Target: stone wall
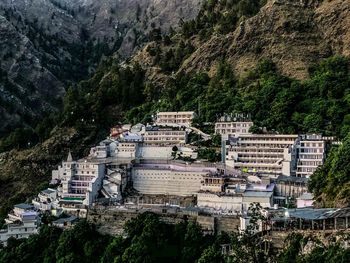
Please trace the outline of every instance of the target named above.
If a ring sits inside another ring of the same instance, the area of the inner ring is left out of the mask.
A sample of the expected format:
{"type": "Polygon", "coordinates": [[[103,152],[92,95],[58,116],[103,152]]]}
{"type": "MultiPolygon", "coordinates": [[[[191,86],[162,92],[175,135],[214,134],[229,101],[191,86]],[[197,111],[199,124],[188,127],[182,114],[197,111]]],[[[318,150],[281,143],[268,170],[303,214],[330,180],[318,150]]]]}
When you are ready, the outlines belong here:
{"type": "Polygon", "coordinates": [[[130,209],[124,210],[112,208],[106,209],[97,208],[89,210],[87,217],[87,220],[96,224],[100,232],[102,233],[114,235],[122,235],[124,232],[124,226],[126,222],[140,214],[148,211],[153,212],[159,215],[161,220],[169,224],[176,224],[185,221],[196,221],[202,228],[205,233],[210,234],[225,232],[233,232],[238,230],[239,224],[239,218],[234,216],[223,216],[199,215],[195,213],[190,214],[183,211],[177,211],[173,209],[160,208],[146,209],[141,210],[135,209],[130,209]]]}

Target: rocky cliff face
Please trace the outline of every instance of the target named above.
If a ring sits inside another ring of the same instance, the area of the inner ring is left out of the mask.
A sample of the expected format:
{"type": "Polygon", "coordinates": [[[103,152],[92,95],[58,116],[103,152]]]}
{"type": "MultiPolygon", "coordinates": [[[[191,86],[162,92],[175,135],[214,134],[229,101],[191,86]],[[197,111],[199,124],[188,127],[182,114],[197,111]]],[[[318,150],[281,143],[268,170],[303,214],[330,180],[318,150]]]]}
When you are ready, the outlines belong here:
{"type": "Polygon", "coordinates": [[[123,59],[129,56],[147,40],[148,31],[159,27],[163,32],[167,32],[171,27],[176,27],[181,19],[190,19],[195,17],[199,9],[200,0],[178,0],[174,1],[144,0],[99,1],[91,0],[37,0],[33,1],[21,0],[1,0],[0,5],[0,43],[1,75],[0,85],[1,91],[0,118],[5,121],[0,123],[0,134],[10,131],[15,127],[23,125],[29,125],[41,117],[43,113],[58,109],[64,92],[64,87],[69,83],[78,81],[89,76],[99,63],[102,57],[112,55],[115,51],[123,59]]]}
{"type": "Polygon", "coordinates": [[[4,130],[9,130],[14,127],[23,122],[27,124],[44,112],[48,112],[53,110],[58,106],[58,102],[62,97],[64,93],[63,83],[60,81],[46,68],[41,64],[42,55],[34,46],[32,42],[24,35],[17,31],[15,27],[1,15],[0,18],[0,55],[1,59],[0,68],[0,117],[1,121],[0,128],[0,132],[4,130]]]}
{"type": "Polygon", "coordinates": [[[192,41],[197,50],[182,64],[180,70],[190,72],[203,70],[210,72],[214,71],[219,60],[225,58],[233,65],[238,75],[242,74],[254,67],[260,58],[270,58],[275,62],[283,74],[300,79],[308,79],[308,68],[318,60],[336,54],[349,56],[350,52],[350,2],[341,0],[327,1],[270,0],[260,11],[257,15],[248,19],[243,19],[235,30],[225,35],[215,34],[204,42],[198,40],[195,36],[192,41]]]}

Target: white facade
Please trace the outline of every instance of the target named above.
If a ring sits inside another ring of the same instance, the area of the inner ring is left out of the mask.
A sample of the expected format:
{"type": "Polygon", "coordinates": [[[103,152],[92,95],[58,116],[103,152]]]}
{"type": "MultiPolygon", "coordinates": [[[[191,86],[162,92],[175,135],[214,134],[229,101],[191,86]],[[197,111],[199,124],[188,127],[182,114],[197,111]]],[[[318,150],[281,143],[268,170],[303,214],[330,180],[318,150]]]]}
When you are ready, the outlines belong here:
{"type": "Polygon", "coordinates": [[[144,144],[149,145],[182,145],[186,144],[187,140],[187,131],[184,129],[173,127],[148,126],[146,129],[145,133],[143,137],[144,144]]]}
{"type": "Polygon", "coordinates": [[[244,209],[243,198],[242,194],[221,194],[209,192],[201,192],[197,194],[197,203],[198,207],[205,208],[209,210],[216,210],[222,212],[226,212],[232,214],[238,214],[242,213],[244,209]]]}
{"type": "Polygon", "coordinates": [[[32,204],[34,205],[35,209],[42,211],[50,211],[57,208],[58,202],[57,203],[58,193],[56,189],[47,188],[49,189],[44,190],[39,193],[37,197],[32,200],[32,204]]]}
{"type": "Polygon", "coordinates": [[[188,127],[192,125],[191,124],[195,116],[195,112],[191,111],[185,111],[181,112],[159,112],[156,114],[156,118],[155,123],[157,125],[169,125],[167,126],[174,125],[184,126],[188,127]]]}
{"type": "Polygon", "coordinates": [[[134,189],[144,194],[163,194],[183,196],[194,195],[200,190],[203,177],[216,171],[215,167],[198,166],[182,164],[143,164],[143,165],[132,167],[132,180],[134,189]]]}
{"type": "Polygon", "coordinates": [[[139,149],[139,143],[135,142],[122,141],[120,142],[119,142],[115,150],[115,157],[120,158],[128,158],[135,159],[138,153],[139,149]]]}
{"type": "Polygon", "coordinates": [[[312,207],[314,202],[313,197],[314,196],[310,193],[305,193],[303,194],[295,200],[297,200],[297,208],[312,207]]]}
{"type": "Polygon", "coordinates": [[[80,199],[82,203],[87,205],[91,205],[96,198],[98,193],[102,186],[102,181],[104,177],[105,173],[105,163],[97,163],[85,161],[73,161],[70,155],[66,162],[62,162],[62,165],[58,167],[58,170],[52,171],[52,181],[57,181],[61,184],[58,188],[58,195],[60,198],[68,200],[73,198],[76,200],[80,199]]]}
{"type": "Polygon", "coordinates": [[[34,207],[31,205],[23,204],[15,205],[13,211],[9,213],[5,221],[7,228],[0,231],[0,243],[7,245],[7,241],[10,237],[19,238],[28,238],[30,235],[38,233],[38,213],[34,211],[34,207]]]}
{"type": "Polygon", "coordinates": [[[107,175],[103,181],[103,186],[101,190],[102,194],[107,198],[108,198],[112,201],[120,201],[122,198],[122,194],[127,184],[127,175],[125,171],[120,169],[107,169],[107,175]]]}
{"type": "Polygon", "coordinates": [[[282,135],[248,134],[237,134],[230,136],[223,150],[225,154],[225,165],[251,173],[258,172],[278,174],[281,174],[289,176],[294,168],[296,160],[296,147],[298,136],[296,135],[282,135]]]}
{"type": "Polygon", "coordinates": [[[249,207],[253,203],[259,203],[263,207],[273,207],[273,192],[267,192],[249,191],[246,192],[238,193],[233,193],[229,194],[225,193],[201,192],[197,193],[197,203],[198,207],[205,208],[211,211],[217,211],[223,213],[235,214],[239,214],[247,211],[249,207]]]}
{"type": "Polygon", "coordinates": [[[96,158],[101,158],[99,159],[107,158],[109,155],[109,146],[107,145],[99,145],[94,147],[90,149],[90,154],[89,156],[96,158]]]}
{"type": "Polygon", "coordinates": [[[297,177],[304,177],[309,178],[316,170],[320,166],[324,163],[325,155],[325,146],[326,144],[321,135],[303,135],[298,146],[298,158],[296,174],[297,177]]]}
{"type": "Polygon", "coordinates": [[[239,114],[224,114],[223,116],[218,119],[218,120],[215,124],[215,133],[218,134],[222,135],[224,137],[231,134],[250,134],[249,129],[253,126],[253,122],[250,120],[250,116],[249,115],[239,114]]]}
{"type": "Polygon", "coordinates": [[[250,134],[249,129],[253,126],[253,122],[241,122],[235,121],[237,122],[216,122],[215,125],[215,133],[218,134],[222,135],[237,134],[250,134]]]}

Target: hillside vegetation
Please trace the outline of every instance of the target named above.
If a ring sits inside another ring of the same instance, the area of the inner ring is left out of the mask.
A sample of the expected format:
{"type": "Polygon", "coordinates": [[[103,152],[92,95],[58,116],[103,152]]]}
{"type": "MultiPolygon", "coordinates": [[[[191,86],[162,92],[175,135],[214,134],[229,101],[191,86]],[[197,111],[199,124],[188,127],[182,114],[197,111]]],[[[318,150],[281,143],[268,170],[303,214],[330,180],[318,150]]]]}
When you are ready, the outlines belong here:
{"type": "Polygon", "coordinates": [[[33,1],[21,0],[1,0],[0,6],[0,138],[8,134],[16,128],[26,128],[33,129],[43,117],[62,109],[62,100],[68,85],[76,83],[84,79],[91,77],[102,60],[106,57],[113,55],[121,60],[127,58],[142,46],[149,38],[149,32],[155,29],[166,33],[172,28],[177,28],[179,21],[186,21],[195,17],[198,12],[200,0],[186,0],[166,1],[148,0],[118,1],[114,0],[98,1],[37,0],[33,1]]]}
{"type": "Polygon", "coordinates": [[[4,263],[37,263],[46,262],[69,263],[79,262],[84,263],[122,263],[171,262],[190,263],[194,262],[203,263],[233,263],[296,262],[309,263],[314,262],[323,263],[334,262],[345,263],[350,255],[350,248],[343,248],[340,239],[336,242],[325,245],[317,239],[298,234],[288,237],[285,247],[280,253],[263,250],[262,237],[253,236],[251,229],[241,234],[232,234],[222,233],[216,236],[204,234],[200,226],[193,222],[182,222],[175,225],[170,225],[163,222],[156,215],[149,213],[144,213],[126,223],[125,232],[126,237],[118,236],[114,237],[103,235],[97,232],[95,226],[84,221],[80,222],[72,229],[64,231],[53,227],[43,226],[38,235],[34,235],[25,240],[10,239],[7,247],[0,251],[0,261],[4,263]],[[232,245],[232,255],[222,255],[222,245],[232,245]],[[303,251],[311,241],[312,245],[307,252],[303,251]]]}
{"type": "MultiPolygon", "coordinates": [[[[268,18],[275,22],[279,19],[289,19],[288,13],[297,14],[301,4],[290,1],[268,1],[266,5],[260,8],[265,2],[256,2],[254,6],[244,5],[251,1],[217,1],[213,0],[204,5],[198,18],[182,25],[179,31],[164,35],[156,28],[150,32],[150,37],[153,41],[147,44],[143,50],[124,63],[112,58],[105,61],[91,78],[69,88],[64,99],[63,109],[60,113],[46,117],[35,129],[20,129],[0,141],[0,151],[7,151],[15,148],[11,152],[2,154],[0,160],[0,186],[7,191],[0,191],[0,202],[3,215],[10,205],[34,194],[40,185],[50,179],[50,170],[67,152],[70,147],[76,157],[82,157],[85,149],[108,134],[109,127],[119,122],[127,122],[136,123],[140,121],[147,123],[157,110],[196,110],[199,114],[196,124],[200,126],[205,122],[213,122],[220,114],[233,112],[250,113],[258,131],[260,126],[283,133],[316,132],[346,138],[350,130],[350,91],[349,58],[339,55],[347,52],[345,45],[341,52],[333,46],[335,55],[314,53],[313,62],[307,61],[304,71],[308,73],[301,79],[296,75],[286,72],[284,61],[289,63],[294,49],[299,47],[300,42],[290,41],[288,50],[273,46],[265,45],[263,49],[273,49],[286,55],[278,61],[263,51],[254,58],[254,63],[245,72],[237,71],[237,64],[228,56],[221,52],[221,44],[216,43],[201,56],[202,47],[206,47],[215,38],[224,42],[228,39],[234,44],[242,43],[239,38],[232,40],[226,33],[235,35],[239,29],[258,19],[268,18]],[[197,67],[191,70],[187,63],[207,60],[210,55],[212,67],[197,67]],[[59,139],[70,130],[74,135],[72,140],[59,139]],[[230,18],[228,24],[220,14],[227,12],[230,18]]],[[[349,205],[345,190],[349,182],[348,174],[349,164],[341,155],[349,146],[345,142],[338,155],[334,150],[335,160],[340,159],[340,164],[334,165],[331,157],[323,169],[323,175],[319,173],[313,178],[311,189],[319,199],[320,203],[329,204],[349,205]],[[345,194],[333,195],[331,190],[334,185],[338,186],[333,190],[345,194]],[[343,169],[334,174],[335,167],[343,169]]],[[[348,3],[336,1],[329,2],[307,1],[302,6],[308,12],[314,12],[319,17],[326,7],[336,12],[341,19],[348,11],[348,3]]],[[[303,29],[303,39],[310,35],[307,29],[309,24],[304,24],[304,15],[294,20],[304,25],[288,27],[288,35],[297,35],[303,29]]],[[[281,32],[273,30],[268,33],[275,37],[268,40],[274,42],[287,28],[282,26],[281,32]]],[[[247,49],[243,48],[235,55],[244,57],[247,49]]],[[[263,28],[266,23],[256,23],[255,28],[263,28]]],[[[303,53],[305,49],[299,49],[304,57],[308,57],[309,52],[303,53]]],[[[251,43],[258,43],[256,38],[251,36],[251,43]]],[[[299,63],[300,56],[296,56],[294,62],[299,63]]],[[[328,21],[329,26],[334,28],[333,22],[328,21]]],[[[248,37],[246,29],[242,36],[248,37]]],[[[322,46],[315,42],[314,46],[322,46]]],[[[343,32],[347,34],[346,27],[343,32]]]]}

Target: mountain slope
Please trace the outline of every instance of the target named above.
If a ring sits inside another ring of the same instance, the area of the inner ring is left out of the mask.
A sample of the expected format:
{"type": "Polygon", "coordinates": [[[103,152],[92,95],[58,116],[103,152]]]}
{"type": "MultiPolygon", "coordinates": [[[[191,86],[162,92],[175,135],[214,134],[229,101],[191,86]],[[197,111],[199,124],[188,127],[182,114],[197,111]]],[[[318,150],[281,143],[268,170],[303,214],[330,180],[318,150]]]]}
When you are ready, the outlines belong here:
{"type": "MultiPolygon", "coordinates": [[[[335,54],[349,56],[350,52],[350,2],[341,0],[329,1],[303,1],[281,0],[269,0],[260,10],[257,14],[251,17],[243,16],[237,21],[230,24],[230,29],[222,33],[223,21],[232,19],[228,7],[221,7],[222,16],[207,35],[203,35],[200,26],[195,33],[189,36],[181,36],[181,40],[190,42],[194,50],[180,65],[176,72],[187,72],[205,71],[212,75],[216,70],[218,63],[223,59],[227,60],[234,68],[237,75],[243,75],[251,69],[261,58],[267,58],[273,60],[283,74],[298,79],[307,79],[309,75],[308,69],[321,59],[335,54]]],[[[134,59],[139,62],[145,61],[153,67],[146,66],[150,76],[159,71],[155,71],[158,65],[154,64],[152,56],[144,49],[134,59]]],[[[212,14],[207,14],[208,20],[212,14]]],[[[220,2],[215,5],[220,7],[220,2]]],[[[196,19],[193,24],[198,24],[196,19]]],[[[165,50],[170,49],[165,46],[165,50]]]]}
{"type": "MultiPolygon", "coordinates": [[[[350,89],[349,59],[337,55],[323,62],[323,58],[336,54],[341,55],[349,55],[349,2],[337,0],[331,1],[268,1],[265,6],[263,1],[249,8],[242,4],[247,0],[240,0],[237,5],[226,6],[228,2],[212,0],[199,14],[194,20],[186,22],[177,33],[166,36],[160,36],[156,32],[148,43],[128,61],[121,63],[114,57],[105,62],[91,79],[80,82],[77,88],[70,88],[66,94],[64,109],[55,124],[65,130],[74,129],[76,136],[72,142],[65,140],[50,144],[51,138],[59,138],[61,134],[66,134],[60,129],[54,129],[48,141],[26,151],[15,151],[1,156],[0,185],[5,185],[7,192],[0,191],[0,200],[9,200],[8,196],[16,196],[23,199],[35,191],[38,184],[47,181],[50,176],[48,167],[59,159],[59,154],[64,154],[71,143],[78,148],[79,156],[91,143],[105,135],[104,131],[117,122],[122,121],[136,122],[141,121],[148,122],[151,114],[158,110],[199,110],[200,114],[199,122],[214,122],[217,116],[225,112],[251,113],[253,120],[259,126],[288,133],[303,132],[321,133],[345,137],[350,131],[350,89]],[[35,165],[41,172],[38,178],[37,171],[31,167],[25,170],[19,169],[18,163],[30,164],[35,159],[39,160],[35,165]],[[52,149],[46,150],[41,149],[49,144],[52,149]],[[89,131],[81,131],[88,127],[89,131]],[[264,4],[261,9],[256,7],[264,4]],[[53,162],[51,154],[55,157],[53,162]]],[[[333,199],[328,202],[333,204],[338,201],[333,199]]],[[[92,2],[84,1],[86,5],[92,2]]]]}
{"type": "Polygon", "coordinates": [[[43,113],[54,110],[59,104],[59,102],[64,94],[64,90],[63,83],[58,80],[54,75],[41,64],[42,54],[36,50],[34,46],[26,36],[18,32],[13,25],[6,20],[3,16],[0,16],[0,55],[1,59],[0,76],[0,116],[1,122],[0,133],[5,130],[9,130],[22,122],[28,124],[43,113]]]}
{"type": "Polygon", "coordinates": [[[2,0],[0,4],[1,27],[0,36],[1,46],[0,57],[1,79],[0,84],[3,92],[0,113],[5,122],[0,124],[0,136],[9,132],[16,127],[32,126],[47,113],[59,110],[64,92],[63,87],[87,78],[93,73],[103,57],[112,55],[115,51],[123,59],[128,57],[147,40],[149,32],[158,28],[166,33],[172,25],[175,29],[181,19],[192,19],[198,12],[200,0],[190,0],[163,1],[151,0],[94,1],[38,0],[34,1],[20,0],[2,0]]]}

